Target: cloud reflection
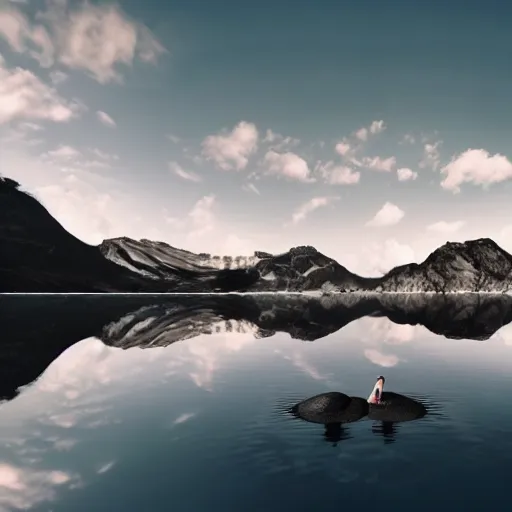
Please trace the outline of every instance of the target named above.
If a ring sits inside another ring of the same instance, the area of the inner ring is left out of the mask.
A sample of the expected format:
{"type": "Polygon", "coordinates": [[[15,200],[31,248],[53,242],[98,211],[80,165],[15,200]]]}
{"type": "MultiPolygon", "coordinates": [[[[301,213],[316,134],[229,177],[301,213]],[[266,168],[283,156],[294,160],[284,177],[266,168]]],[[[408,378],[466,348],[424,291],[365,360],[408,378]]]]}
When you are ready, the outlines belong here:
{"type": "Polygon", "coordinates": [[[289,355],[277,350],[276,352],[282,354],[284,358],[289,361],[300,371],[315,380],[322,381],[328,381],[330,376],[320,372],[317,367],[307,360],[306,356],[302,352],[294,351],[289,355]]]}
{"type": "Polygon", "coordinates": [[[257,328],[249,324],[231,321],[215,324],[212,329],[213,334],[200,336],[176,345],[176,351],[180,353],[183,363],[193,367],[187,374],[197,386],[208,391],[213,391],[214,374],[222,367],[222,360],[256,341],[257,328]],[[182,348],[186,349],[185,354],[182,348]]]}
{"type": "Polygon", "coordinates": [[[181,424],[186,422],[192,418],[196,416],[196,413],[184,413],[179,416],[173,421],[173,425],[181,424]]]}
{"type": "Polygon", "coordinates": [[[493,340],[498,340],[504,344],[505,345],[512,347],[512,324],[509,324],[503,327],[490,338],[493,340]]]}
{"type": "Polygon", "coordinates": [[[362,349],[365,357],[373,364],[386,368],[391,368],[406,360],[391,352],[389,348],[413,342],[416,339],[435,336],[424,327],[419,325],[401,324],[394,323],[386,317],[365,317],[354,323],[351,334],[361,340],[363,344],[362,349]],[[370,348],[363,346],[370,345],[370,348]]]}
{"type": "Polygon", "coordinates": [[[365,349],[364,354],[367,359],[374,364],[387,368],[393,367],[397,365],[401,360],[395,355],[390,354],[388,355],[384,354],[378,350],[374,349],[365,349]]]}
{"type": "MultiPolygon", "coordinates": [[[[121,395],[126,396],[142,387],[147,390],[161,384],[162,375],[168,379],[173,372],[190,379],[193,384],[207,391],[213,390],[215,373],[223,367],[225,360],[256,340],[251,329],[243,328],[232,330],[233,326],[219,325],[212,327],[213,334],[200,336],[166,348],[138,349],[125,350],[105,346],[99,339],[89,338],[72,346],[57,358],[33,384],[26,387],[16,399],[3,404],[1,410],[4,423],[0,437],[3,445],[12,447],[9,460],[19,460],[19,466],[0,461],[0,512],[16,509],[28,509],[42,502],[55,499],[58,489],[65,486],[71,488],[83,481],[77,474],[56,470],[36,469],[52,453],[68,453],[71,458],[79,442],[67,434],[78,428],[99,428],[122,420],[113,414],[112,405],[115,398],[121,395]],[[43,434],[48,428],[52,428],[52,436],[43,434]]],[[[113,461],[98,461],[93,471],[99,476],[111,470],[117,462],[113,461]]],[[[197,414],[186,411],[175,418],[173,425],[185,423],[197,414]]]]}
{"type": "Polygon", "coordinates": [[[112,469],[115,465],[115,461],[111,461],[107,463],[100,466],[97,471],[97,474],[102,474],[107,472],[112,469]]]}
{"type": "MultiPolygon", "coordinates": [[[[254,329],[247,325],[233,329],[232,322],[212,326],[212,335],[203,335],[174,344],[172,348],[158,347],[147,349],[132,348],[127,350],[105,346],[98,338],[88,338],[72,346],[57,358],[35,382],[25,388],[19,397],[3,406],[3,414],[17,419],[16,423],[34,422],[67,430],[77,427],[96,428],[120,420],[111,415],[111,401],[118,396],[161,385],[162,377],[166,379],[176,375],[187,376],[197,386],[208,391],[213,391],[215,373],[221,369],[227,359],[255,341],[254,329]]],[[[73,445],[71,440],[55,440],[60,449],[70,449],[73,445]]]]}
{"type": "Polygon", "coordinates": [[[12,509],[27,510],[43,502],[51,501],[56,498],[57,490],[61,487],[73,488],[80,484],[80,478],[77,474],[56,470],[38,470],[28,467],[21,467],[2,462],[0,464],[0,512],[6,512],[14,510],[12,509]]]}

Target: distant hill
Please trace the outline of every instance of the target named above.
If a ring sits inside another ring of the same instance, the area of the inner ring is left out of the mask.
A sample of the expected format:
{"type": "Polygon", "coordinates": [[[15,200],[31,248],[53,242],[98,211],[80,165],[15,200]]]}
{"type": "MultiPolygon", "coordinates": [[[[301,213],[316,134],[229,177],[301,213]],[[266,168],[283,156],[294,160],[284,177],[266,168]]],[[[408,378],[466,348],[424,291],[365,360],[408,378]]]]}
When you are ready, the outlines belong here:
{"type": "Polygon", "coordinates": [[[20,190],[20,184],[8,178],[0,178],[0,292],[36,293],[97,292],[205,292],[242,290],[259,279],[257,272],[251,269],[228,271],[210,268],[195,269],[187,265],[178,265],[162,279],[143,275],[112,261],[104,256],[100,247],[86,244],[66,231],[34,197],[20,190]]]}
{"type": "Polygon", "coordinates": [[[373,292],[501,292],[512,291],[512,256],[490,239],[485,238],[459,243],[448,242],[434,251],[421,263],[412,263],[396,267],[382,277],[368,278],[356,275],[340,264],[309,246],[294,247],[282,254],[274,255],[260,251],[249,257],[222,257],[194,253],[173,247],[163,242],[144,240],[137,241],[126,237],[105,240],[98,246],[92,246],[84,243],[66,231],[35,198],[20,190],[20,184],[8,178],[0,178],[0,292],[78,292],[184,292],[274,291],[373,292]]]}

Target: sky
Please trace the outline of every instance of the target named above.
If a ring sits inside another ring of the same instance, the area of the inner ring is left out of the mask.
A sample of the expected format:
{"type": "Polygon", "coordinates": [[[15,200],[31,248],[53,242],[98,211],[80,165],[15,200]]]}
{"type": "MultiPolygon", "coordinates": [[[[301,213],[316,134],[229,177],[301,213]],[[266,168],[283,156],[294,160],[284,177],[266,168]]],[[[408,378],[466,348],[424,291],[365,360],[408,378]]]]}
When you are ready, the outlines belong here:
{"type": "Polygon", "coordinates": [[[511,4],[496,0],[466,2],[347,0],[255,2],[189,0],[104,2],[60,0],[0,0],[0,173],[21,182],[23,189],[35,195],[67,230],[91,245],[116,236],[159,240],[190,251],[249,256],[257,249],[277,253],[298,245],[311,245],[359,274],[379,275],[399,264],[422,260],[443,242],[489,237],[512,253],[512,164],[510,160],[512,70],[509,65],[511,4]]]}

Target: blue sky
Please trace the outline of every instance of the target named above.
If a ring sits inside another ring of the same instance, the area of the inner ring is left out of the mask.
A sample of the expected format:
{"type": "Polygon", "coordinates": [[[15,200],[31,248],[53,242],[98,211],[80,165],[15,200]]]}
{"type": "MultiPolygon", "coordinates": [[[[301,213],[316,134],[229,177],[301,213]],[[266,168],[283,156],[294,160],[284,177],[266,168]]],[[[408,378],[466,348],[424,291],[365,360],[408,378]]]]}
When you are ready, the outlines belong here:
{"type": "Polygon", "coordinates": [[[158,239],[189,250],[248,255],[256,249],[280,252],[294,245],[310,244],[358,272],[376,275],[400,263],[420,260],[444,241],[489,236],[512,252],[511,191],[512,163],[508,160],[511,134],[510,113],[511,72],[508,63],[510,5],[505,2],[396,2],[360,1],[272,2],[140,1],[82,3],[62,0],[0,2],[0,141],[2,173],[16,179],[39,198],[67,229],[91,244],[115,236],[158,239]]]}

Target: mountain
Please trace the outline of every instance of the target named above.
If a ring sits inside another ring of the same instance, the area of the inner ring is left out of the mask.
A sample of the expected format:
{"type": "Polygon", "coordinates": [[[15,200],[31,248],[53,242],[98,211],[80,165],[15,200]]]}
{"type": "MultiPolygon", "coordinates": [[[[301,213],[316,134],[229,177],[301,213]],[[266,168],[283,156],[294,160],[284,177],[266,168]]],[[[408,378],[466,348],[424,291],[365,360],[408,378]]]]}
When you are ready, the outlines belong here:
{"type": "Polygon", "coordinates": [[[505,251],[489,238],[483,238],[462,243],[455,243],[449,242],[437,249],[427,257],[425,261],[419,264],[409,264],[394,268],[381,279],[375,291],[402,292],[415,292],[419,291],[444,293],[465,291],[476,292],[505,292],[512,291],[512,255],[505,251]]]}
{"type": "Polygon", "coordinates": [[[208,273],[212,270],[251,267],[258,261],[257,257],[244,258],[240,257],[234,258],[226,256],[222,257],[209,255],[204,253],[198,255],[189,251],[175,248],[166,243],[144,239],[138,241],[125,237],[107,239],[101,243],[99,248],[104,257],[132,271],[144,276],[156,279],[172,279],[177,269],[185,269],[199,273],[208,273]]]}
{"type": "Polygon", "coordinates": [[[450,338],[484,340],[512,321],[512,297],[504,295],[455,294],[451,295],[399,294],[375,294],[368,296],[357,294],[328,295],[318,298],[301,295],[212,295],[150,296],[142,295],[120,297],[112,295],[94,296],[0,296],[0,320],[2,327],[0,350],[0,398],[10,399],[16,396],[18,388],[35,380],[65,350],[81,340],[96,336],[107,345],[122,349],[159,347],[221,330],[229,331],[250,330],[258,338],[270,337],[277,332],[285,332],[295,339],[313,341],[332,334],[355,320],[367,316],[383,316],[398,324],[422,325],[434,333],[450,338]]]}
{"type": "Polygon", "coordinates": [[[213,268],[196,268],[192,265],[177,265],[169,270],[165,276],[146,275],[119,264],[104,256],[105,244],[99,247],[86,244],[67,232],[35,198],[19,189],[19,183],[7,178],[0,178],[0,292],[32,293],[37,292],[57,293],[76,292],[203,292],[242,290],[260,278],[256,270],[221,270],[213,268]]]}
{"type": "Polygon", "coordinates": [[[234,291],[263,292],[285,291],[292,292],[314,291],[333,292],[433,292],[442,293],[465,292],[512,292],[512,256],[490,239],[485,238],[459,243],[448,242],[429,255],[425,261],[396,267],[382,277],[367,278],[356,275],[340,264],[310,246],[295,247],[282,254],[274,255],[260,251],[249,257],[225,257],[197,254],[173,247],[163,242],[144,240],[137,241],[126,237],[105,240],[98,246],[92,246],[84,243],[66,231],[36,199],[19,189],[20,184],[7,178],[0,179],[0,292],[104,292],[201,292],[205,293],[234,291]]]}
{"type": "Polygon", "coordinates": [[[311,246],[301,246],[290,249],[287,253],[274,256],[267,253],[259,253],[261,257],[255,265],[262,279],[251,288],[263,291],[277,290],[300,291],[318,290],[331,291],[346,291],[367,290],[371,289],[377,285],[379,279],[371,278],[364,278],[354,274],[334,260],[324,255],[311,246]]]}
{"type": "Polygon", "coordinates": [[[441,293],[464,292],[503,292],[512,291],[512,256],[490,239],[483,238],[462,243],[447,243],[431,253],[425,261],[419,264],[413,263],[396,267],[380,278],[365,278],[352,273],[334,260],[325,256],[312,247],[298,247],[278,256],[266,255],[257,262],[255,267],[260,273],[262,279],[250,289],[301,291],[318,290],[344,292],[357,291],[386,292],[404,293],[409,292],[436,292],[441,293]]]}

